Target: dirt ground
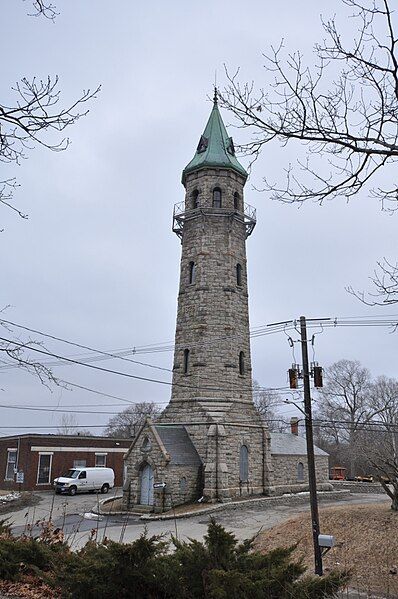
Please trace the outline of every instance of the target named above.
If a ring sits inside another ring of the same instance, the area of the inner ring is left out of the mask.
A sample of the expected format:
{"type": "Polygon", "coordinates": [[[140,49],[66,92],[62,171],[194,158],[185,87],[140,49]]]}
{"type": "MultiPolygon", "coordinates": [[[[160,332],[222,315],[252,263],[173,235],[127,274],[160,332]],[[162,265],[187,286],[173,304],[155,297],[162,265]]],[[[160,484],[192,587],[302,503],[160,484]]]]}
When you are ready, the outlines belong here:
{"type": "MultiPolygon", "coordinates": [[[[10,502],[4,503],[1,502],[1,495],[0,498],[0,516],[4,514],[9,514],[27,506],[32,506],[38,504],[40,501],[40,497],[36,494],[29,491],[23,491],[20,497],[10,502]]],[[[1,494],[4,495],[8,494],[9,492],[0,491],[1,494]]]]}
{"type": "MultiPolygon", "coordinates": [[[[336,568],[348,569],[352,572],[351,586],[367,592],[379,593],[391,597],[398,597],[398,513],[392,511],[387,504],[372,504],[368,505],[346,505],[320,510],[321,534],[332,534],[335,538],[335,546],[323,559],[325,573],[336,568]]],[[[297,542],[298,546],[294,554],[303,559],[309,570],[313,572],[312,534],[309,514],[305,513],[260,534],[256,542],[256,547],[265,551],[280,546],[289,546],[297,542]]]]}

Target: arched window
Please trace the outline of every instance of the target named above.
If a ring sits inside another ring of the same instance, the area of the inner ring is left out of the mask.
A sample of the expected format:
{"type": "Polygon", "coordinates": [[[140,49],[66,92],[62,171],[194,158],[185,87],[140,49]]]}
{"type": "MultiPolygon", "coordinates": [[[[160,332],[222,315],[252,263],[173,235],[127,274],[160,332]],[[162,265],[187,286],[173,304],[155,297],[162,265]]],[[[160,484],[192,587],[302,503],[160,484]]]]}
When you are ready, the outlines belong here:
{"type": "Polygon", "coordinates": [[[189,369],[189,356],[190,352],[189,349],[185,349],[184,352],[184,374],[187,374],[189,369]]]}
{"type": "Polygon", "coordinates": [[[236,266],[236,284],[239,286],[243,285],[242,284],[242,268],[241,264],[238,263],[236,266]]]}
{"type": "Polygon", "coordinates": [[[144,451],[150,451],[151,449],[151,443],[149,438],[147,437],[146,436],[142,444],[141,449],[144,451]]]}
{"type": "Polygon", "coordinates": [[[192,209],[194,209],[198,208],[199,204],[199,200],[198,199],[199,195],[199,191],[197,189],[192,192],[192,197],[191,195],[192,201],[192,209]]]}
{"type": "Polygon", "coordinates": [[[194,262],[192,260],[189,264],[189,284],[191,284],[195,283],[196,273],[196,266],[194,262]]]}
{"type": "Polygon", "coordinates": [[[246,445],[242,445],[240,449],[240,455],[239,470],[240,482],[248,482],[249,474],[248,453],[248,449],[246,445]]]}
{"type": "Polygon", "coordinates": [[[234,209],[237,210],[239,209],[239,203],[240,197],[238,193],[236,191],[234,194],[234,209]]]}
{"type": "Polygon", "coordinates": [[[299,482],[303,482],[304,480],[304,467],[303,463],[299,462],[297,465],[297,479],[299,482]]]}
{"type": "Polygon", "coordinates": [[[213,207],[217,208],[221,208],[221,198],[222,194],[221,193],[221,189],[218,187],[217,187],[213,189],[213,204],[212,202],[213,207]]]}
{"type": "Polygon", "coordinates": [[[239,373],[240,375],[244,375],[245,373],[245,368],[244,353],[242,350],[239,354],[239,373]]]}

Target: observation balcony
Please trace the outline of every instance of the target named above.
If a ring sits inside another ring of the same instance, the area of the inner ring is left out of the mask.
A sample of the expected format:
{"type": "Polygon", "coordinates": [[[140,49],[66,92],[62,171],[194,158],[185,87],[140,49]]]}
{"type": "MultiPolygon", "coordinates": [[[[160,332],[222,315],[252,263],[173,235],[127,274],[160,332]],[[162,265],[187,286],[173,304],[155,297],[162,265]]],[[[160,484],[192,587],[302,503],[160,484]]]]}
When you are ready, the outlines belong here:
{"type": "Polygon", "coordinates": [[[185,207],[185,201],[174,204],[173,215],[173,221],[172,230],[178,237],[182,238],[184,224],[187,219],[193,219],[202,215],[225,217],[236,217],[244,222],[246,230],[246,238],[251,235],[256,224],[256,209],[252,206],[244,202],[244,209],[243,211],[226,208],[204,207],[199,207],[186,210],[185,207]]]}

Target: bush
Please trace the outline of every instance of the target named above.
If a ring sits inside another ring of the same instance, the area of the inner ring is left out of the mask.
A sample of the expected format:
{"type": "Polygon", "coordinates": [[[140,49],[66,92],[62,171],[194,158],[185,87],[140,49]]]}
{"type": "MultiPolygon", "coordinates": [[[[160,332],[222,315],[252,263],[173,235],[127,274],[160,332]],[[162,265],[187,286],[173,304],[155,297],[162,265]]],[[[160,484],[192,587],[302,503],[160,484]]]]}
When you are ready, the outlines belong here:
{"type": "Polygon", "coordinates": [[[157,536],[149,537],[144,533],[140,538],[130,544],[122,544],[111,541],[101,544],[90,542],[81,550],[70,557],[56,576],[57,584],[70,593],[66,595],[77,599],[82,598],[86,599],[127,598],[138,599],[158,597],[157,588],[160,583],[156,574],[158,562],[164,557],[164,553],[168,545],[157,536]]]}
{"type": "Polygon", "coordinates": [[[301,561],[295,561],[292,555],[295,547],[274,550],[264,554],[253,550],[253,538],[239,544],[235,537],[212,519],[203,542],[191,540],[185,543],[172,538],[173,549],[159,536],[148,537],[146,533],[129,545],[108,541],[100,544],[90,541],[78,553],[73,553],[62,543],[54,543],[54,534],[50,542],[39,539],[25,539],[0,538],[0,578],[11,580],[17,578],[24,572],[35,572],[39,578],[59,589],[59,595],[69,599],[186,599],[301,599],[314,599],[332,597],[347,581],[347,574],[335,572],[321,578],[312,576],[304,577],[305,568],[301,561]]]}
{"type": "Polygon", "coordinates": [[[32,571],[39,576],[47,572],[51,572],[56,566],[59,559],[60,547],[56,546],[48,545],[32,538],[25,538],[15,539],[12,537],[0,538],[0,579],[11,580],[17,580],[21,573],[32,571]]]}

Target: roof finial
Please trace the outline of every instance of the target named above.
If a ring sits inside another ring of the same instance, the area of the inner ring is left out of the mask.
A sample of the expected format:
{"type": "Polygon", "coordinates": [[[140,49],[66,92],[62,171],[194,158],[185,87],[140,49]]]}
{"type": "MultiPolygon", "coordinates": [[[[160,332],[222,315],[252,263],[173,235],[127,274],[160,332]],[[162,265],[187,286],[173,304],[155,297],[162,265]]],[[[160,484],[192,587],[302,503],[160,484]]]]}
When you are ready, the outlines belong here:
{"type": "Polygon", "coordinates": [[[214,86],[214,94],[213,99],[214,105],[217,105],[218,103],[218,97],[217,80],[217,69],[215,69],[214,86]]]}

